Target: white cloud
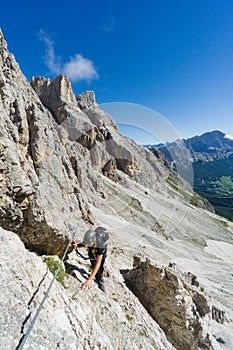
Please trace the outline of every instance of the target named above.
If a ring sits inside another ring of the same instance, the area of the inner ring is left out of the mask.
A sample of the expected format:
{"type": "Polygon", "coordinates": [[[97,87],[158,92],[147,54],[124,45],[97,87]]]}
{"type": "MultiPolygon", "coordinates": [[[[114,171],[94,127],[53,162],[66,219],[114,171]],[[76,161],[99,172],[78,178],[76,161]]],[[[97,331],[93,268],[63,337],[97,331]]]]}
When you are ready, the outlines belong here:
{"type": "Polygon", "coordinates": [[[63,72],[64,74],[69,76],[71,81],[76,81],[76,82],[81,80],[90,81],[94,79],[98,79],[98,75],[92,61],[86,58],[84,58],[81,54],[77,54],[73,57],[71,57],[69,62],[65,64],[64,63],[63,72]]]}
{"type": "Polygon", "coordinates": [[[80,54],[76,54],[73,58],[72,56],[69,61],[63,64],[60,57],[56,56],[54,48],[54,43],[49,37],[44,30],[40,30],[39,33],[40,40],[44,42],[45,46],[45,53],[44,60],[46,65],[50,70],[51,74],[64,74],[68,76],[72,82],[77,82],[83,80],[89,82],[94,79],[98,79],[98,74],[92,61],[84,57],[80,54]]]}
{"type": "Polygon", "coordinates": [[[107,17],[106,23],[103,26],[103,30],[106,32],[111,32],[113,29],[115,25],[115,20],[111,15],[108,19],[107,17]]]}
{"type": "Polygon", "coordinates": [[[43,57],[45,61],[46,66],[49,68],[51,73],[53,74],[57,74],[61,73],[62,67],[60,58],[55,55],[54,47],[54,43],[53,42],[48,36],[45,31],[41,29],[39,32],[39,39],[45,43],[45,56],[43,57]]]}
{"type": "Polygon", "coordinates": [[[229,138],[227,139],[233,140],[233,135],[229,135],[225,134],[224,137],[225,138],[229,138]]]}

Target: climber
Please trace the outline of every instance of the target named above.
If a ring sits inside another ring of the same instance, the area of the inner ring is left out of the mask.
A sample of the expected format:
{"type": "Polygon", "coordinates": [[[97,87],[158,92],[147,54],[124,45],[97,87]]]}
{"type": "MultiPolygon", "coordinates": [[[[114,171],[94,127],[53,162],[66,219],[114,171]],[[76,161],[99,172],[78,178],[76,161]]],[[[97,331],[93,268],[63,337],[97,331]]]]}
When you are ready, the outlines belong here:
{"type": "Polygon", "coordinates": [[[84,237],[83,242],[77,243],[74,239],[72,242],[73,247],[78,254],[82,256],[78,251],[78,247],[88,247],[88,256],[90,260],[93,269],[88,279],[82,284],[81,288],[90,288],[91,281],[95,278],[95,282],[96,281],[101,291],[105,292],[104,279],[103,280],[104,265],[107,254],[107,241],[109,237],[107,229],[103,227],[97,227],[95,231],[89,230],[85,233],[84,237]]]}

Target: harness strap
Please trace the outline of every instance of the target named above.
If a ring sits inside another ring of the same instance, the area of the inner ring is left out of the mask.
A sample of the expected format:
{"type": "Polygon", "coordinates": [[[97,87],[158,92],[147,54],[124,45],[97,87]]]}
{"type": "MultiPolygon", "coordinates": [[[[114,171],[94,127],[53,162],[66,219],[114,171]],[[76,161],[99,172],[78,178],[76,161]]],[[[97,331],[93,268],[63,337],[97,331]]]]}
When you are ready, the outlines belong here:
{"type": "Polygon", "coordinates": [[[77,255],[81,257],[85,260],[90,260],[88,259],[92,260],[88,257],[85,257],[84,255],[79,252],[77,248],[75,248],[75,251],[77,255]]]}

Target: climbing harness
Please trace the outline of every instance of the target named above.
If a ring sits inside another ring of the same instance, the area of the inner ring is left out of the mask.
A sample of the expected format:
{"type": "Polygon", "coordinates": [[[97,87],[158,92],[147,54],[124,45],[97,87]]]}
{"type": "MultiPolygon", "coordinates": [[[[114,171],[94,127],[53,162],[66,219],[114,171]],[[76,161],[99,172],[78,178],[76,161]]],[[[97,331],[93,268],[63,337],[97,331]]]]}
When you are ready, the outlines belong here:
{"type": "Polygon", "coordinates": [[[79,256],[85,260],[89,260],[90,258],[89,257],[85,257],[84,255],[79,252],[77,248],[75,248],[76,255],[79,256]]]}

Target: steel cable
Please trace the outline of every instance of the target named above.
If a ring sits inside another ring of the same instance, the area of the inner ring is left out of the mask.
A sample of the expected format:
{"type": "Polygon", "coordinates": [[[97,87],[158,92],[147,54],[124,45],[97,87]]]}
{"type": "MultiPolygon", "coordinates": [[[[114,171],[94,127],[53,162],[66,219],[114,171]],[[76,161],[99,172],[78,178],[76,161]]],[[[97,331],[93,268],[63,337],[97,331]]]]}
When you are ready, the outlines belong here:
{"type": "MultiPolygon", "coordinates": [[[[59,264],[55,272],[52,280],[36,312],[26,332],[21,339],[17,347],[16,346],[16,350],[22,350],[29,336],[38,317],[47,298],[54,282],[56,278],[62,264],[67,254],[69,248],[71,244],[70,240],[67,245],[66,249],[63,255],[62,259],[59,264]]],[[[72,235],[72,239],[74,238],[75,232],[73,232],[72,235]]]]}

